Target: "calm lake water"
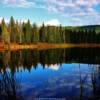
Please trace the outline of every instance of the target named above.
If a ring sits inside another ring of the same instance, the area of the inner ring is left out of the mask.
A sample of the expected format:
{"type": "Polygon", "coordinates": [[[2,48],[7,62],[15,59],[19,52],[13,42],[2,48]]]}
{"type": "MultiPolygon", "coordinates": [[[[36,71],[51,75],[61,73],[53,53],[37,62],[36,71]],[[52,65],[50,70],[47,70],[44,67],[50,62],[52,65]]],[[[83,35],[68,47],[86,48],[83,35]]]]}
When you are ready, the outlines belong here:
{"type": "Polygon", "coordinates": [[[56,100],[57,97],[58,99],[59,100],[100,100],[100,53],[100,49],[98,48],[84,49],[78,48],[74,48],[72,49],[66,49],[46,50],[40,50],[42,51],[34,50],[25,50],[13,52],[8,51],[2,52],[0,54],[0,100],[7,100],[13,98],[13,100],[38,100],[38,98],[41,98],[41,100],[56,100]]]}

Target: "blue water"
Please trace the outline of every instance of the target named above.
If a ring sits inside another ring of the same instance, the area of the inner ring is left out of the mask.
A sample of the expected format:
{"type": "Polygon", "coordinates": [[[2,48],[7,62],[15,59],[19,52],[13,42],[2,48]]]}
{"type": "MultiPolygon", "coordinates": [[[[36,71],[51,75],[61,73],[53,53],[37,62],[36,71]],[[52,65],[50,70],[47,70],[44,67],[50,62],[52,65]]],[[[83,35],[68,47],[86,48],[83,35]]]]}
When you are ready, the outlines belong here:
{"type": "Polygon", "coordinates": [[[100,78],[99,65],[92,65],[84,64],[73,63],[69,64],[65,64],[57,65],[58,64],[53,65],[45,66],[45,70],[41,64],[38,64],[37,68],[35,70],[33,66],[30,71],[26,69],[24,69],[21,65],[19,69],[16,69],[16,73],[14,75],[15,80],[17,84],[17,87],[16,92],[18,97],[22,97],[25,100],[33,100],[33,98],[66,98],[70,98],[69,100],[73,99],[74,98],[76,100],[81,98],[85,100],[91,98],[99,97],[98,93],[95,92],[98,92],[98,87],[100,87],[100,78]]]}

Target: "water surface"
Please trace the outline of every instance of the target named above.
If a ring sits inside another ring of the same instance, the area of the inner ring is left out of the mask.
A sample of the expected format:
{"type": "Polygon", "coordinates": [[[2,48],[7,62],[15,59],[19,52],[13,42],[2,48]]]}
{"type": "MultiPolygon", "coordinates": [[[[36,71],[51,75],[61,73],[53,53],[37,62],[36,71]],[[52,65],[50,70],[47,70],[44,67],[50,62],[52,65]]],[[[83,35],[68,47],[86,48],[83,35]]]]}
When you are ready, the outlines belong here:
{"type": "Polygon", "coordinates": [[[90,100],[88,99],[96,100],[100,99],[100,53],[100,49],[98,48],[84,49],[78,48],[74,48],[72,49],[65,49],[45,50],[40,50],[42,51],[34,50],[25,50],[13,52],[7,51],[0,53],[0,100],[7,100],[10,98],[12,98],[16,100],[33,100],[36,98],[53,98],[60,98],[72,100],[90,100]]]}

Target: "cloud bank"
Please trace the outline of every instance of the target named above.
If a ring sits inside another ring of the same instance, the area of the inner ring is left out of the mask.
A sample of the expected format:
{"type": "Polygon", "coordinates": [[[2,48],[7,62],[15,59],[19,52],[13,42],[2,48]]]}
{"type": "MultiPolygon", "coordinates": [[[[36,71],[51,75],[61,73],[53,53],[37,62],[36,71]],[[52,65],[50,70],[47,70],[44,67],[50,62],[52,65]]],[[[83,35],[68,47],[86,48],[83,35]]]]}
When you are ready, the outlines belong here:
{"type": "Polygon", "coordinates": [[[46,22],[44,22],[45,25],[48,26],[46,25],[53,26],[59,26],[60,24],[60,23],[58,19],[54,19],[50,20],[46,22]]]}
{"type": "Polygon", "coordinates": [[[77,23],[81,25],[82,24],[95,24],[100,23],[100,0],[2,0],[4,1],[0,1],[1,4],[6,7],[15,7],[28,8],[30,7],[34,9],[35,8],[41,8],[41,12],[43,8],[44,9],[50,13],[56,14],[60,14],[59,15],[63,17],[61,18],[69,18],[71,23],[73,24],[77,24],[77,23]]]}
{"type": "Polygon", "coordinates": [[[70,18],[72,23],[72,24],[76,24],[77,26],[77,23],[80,25],[84,23],[85,24],[97,24],[99,20],[100,23],[100,10],[99,12],[100,8],[100,0],[48,0],[47,5],[48,3],[48,11],[56,13],[58,13],[63,16],[67,18],[70,18]]]}
{"type": "Polygon", "coordinates": [[[34,2],[29,1],[31,2],[27,1],[29,0],[2,0],[4,1],[0,1],[1,3],[7,7],[24,7],[22,8],[33,7],[34,6],[34,2]]]}

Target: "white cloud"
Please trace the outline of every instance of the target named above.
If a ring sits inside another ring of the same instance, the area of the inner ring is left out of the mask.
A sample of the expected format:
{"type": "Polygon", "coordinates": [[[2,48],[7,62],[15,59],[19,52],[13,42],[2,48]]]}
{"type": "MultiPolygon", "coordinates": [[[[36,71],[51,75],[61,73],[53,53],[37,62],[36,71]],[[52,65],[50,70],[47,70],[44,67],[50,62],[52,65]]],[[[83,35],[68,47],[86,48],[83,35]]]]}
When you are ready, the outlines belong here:
{"type": "Polygon", "coordinates": [[[100,25],[100,22],[98,22],[97,25],[100,25]]]}
{"type": "Polygon", "coordinates": [[[48,9],[48,10],[54,12],[58,12],[62,14],[65,13],[63,14],[68,13],[72,14],[70,13],[72,13],[76,15],[78,13],[94,13],[95,12],[93,7],[99,4],[100,4],[100,0],[49,0],[47,1],[48,9]]]}
{"type": "Polygon", "coordinates": [[[54,26],[59,26],[60,24],[60,23],[58,19],[54,19],[50,20],[46,22],[44,22],[45,25],[54,26]]]}
{"type": "Polygon", "coordinates": [[[52,63],[49,67],[51,69],[55,71],[59,70],[60,66],[56,64],[53,65],[52,63]]]}
{"type": "Polygon", "coordinates": [[[100,0],[46,0],[47,2],[47,6],[48,6],[47,8],[49,12],[50,10],[50,13],[54,13],[58,14],[64,18],[68,19],[68,22],[70,19],[70,22],[77,25],[80,24],[97,24],[100,19],[100,12],[95,8],[100,4],[100,0]]]}
{"type": "MultiPolygon", "coordinates": [[[[78,20],[83,20],[83,22],[90,23],[90,19],[91,21],[91,23],[97,23],[100,19],[100,14],[99,10],[96,9],[96,5],[97,7],[100,3],[100,0],[2,0],[2,1],[0,0],[0,3],[2,3],[4,7],[19,7],[26,8],[30,7],[37,8],[41,8],[40,10],[42,13],[43,9],[47,10],[51,15],[52,13],[56,15],[57,14],[63,18],[65,18],[69,21],[72,17],[72,21],[75,22],[80,21],[78,20]],[[86,20],[86,17],[90,18],[86,20]],[[76,19],[73,19],[74,18],[76,19]]],[[[46,25],[55,25],[55,26],[59,24],[60,24],[58,19],[55,19],[45,22],[46,25]]]]}
{"type": "Polygon", "coordinates": [[[72,18],[71,20],[75,22],[80,22],[81,20],[82,19],[75,17],[77,18],[72,18]]]}
{"type": "Polygon", "coordinates": [[[5,7],[21,7],[25,8],[30,7],[34,7],[35,3],[36,2],[32,2],[25,0],[5,0],[1,2],[3,4],[7,6],[5,7]]]}
{"type": "Polygon", "coordinates": [[[58,71],[60,67],[59,65],[55,64],[51,64],[51,66],[50,64],[48,68],[47,64],[45,67],[55,71],[58,71]]]}

